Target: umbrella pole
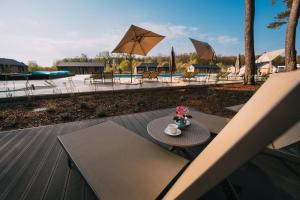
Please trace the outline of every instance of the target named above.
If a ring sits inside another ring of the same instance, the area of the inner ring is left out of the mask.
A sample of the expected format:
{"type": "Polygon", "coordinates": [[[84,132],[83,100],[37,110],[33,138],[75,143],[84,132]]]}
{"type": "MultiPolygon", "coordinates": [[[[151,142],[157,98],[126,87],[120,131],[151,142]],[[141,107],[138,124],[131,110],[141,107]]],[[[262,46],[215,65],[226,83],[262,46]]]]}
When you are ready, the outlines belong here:
{"type": "Polygon", "coordinates": [[[131,79],[131,85],[132,83],[132,78],[133,74],[132,65],[132,55],[131,53],[129,58],[130,60],[130,64],[131,76],[130,75],[131,79]]]}
{"type": "MultiPolygon", "coordinates": [[[[172,84],[172,76],[173,66],[169,67],[171,68],[170,74],[171,82],[172,84]]],[[[171,63],[170,65],[172,65],[171,63]]]]}

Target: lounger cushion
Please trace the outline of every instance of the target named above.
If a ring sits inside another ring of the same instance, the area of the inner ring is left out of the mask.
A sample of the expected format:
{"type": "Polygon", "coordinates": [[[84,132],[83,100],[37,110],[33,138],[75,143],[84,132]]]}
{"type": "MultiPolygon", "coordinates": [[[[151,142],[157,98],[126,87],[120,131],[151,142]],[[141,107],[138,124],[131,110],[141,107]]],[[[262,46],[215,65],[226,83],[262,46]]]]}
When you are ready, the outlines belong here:
{"type": "Polygon", "coordinates": [[[101,124],[97,125],[69,134],[58,137],[66,151],[87,182],[91,187],[99,199],[155,199],[181,170],[187,165],[188,161],[135,134],[123,127],[111,121],[108,121],[101,124]]]}

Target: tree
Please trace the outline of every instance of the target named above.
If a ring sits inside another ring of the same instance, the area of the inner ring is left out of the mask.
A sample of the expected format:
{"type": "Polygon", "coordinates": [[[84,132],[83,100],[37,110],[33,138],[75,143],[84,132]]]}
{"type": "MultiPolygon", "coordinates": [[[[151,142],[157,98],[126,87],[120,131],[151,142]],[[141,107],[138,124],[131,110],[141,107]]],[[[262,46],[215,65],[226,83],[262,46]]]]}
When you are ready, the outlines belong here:
{"type": "Polygon", "coordinates": [[[245,0],[245,37],[244,35],[245,43],[245,71],[244,84],[251,84],[251,85],[255,84],[254,76],[255,70],[255,62],[254,41],[254,26],[255,6],[255,0],[245,0]]]}
{"type": "Polygon", "coordinates": [[[285,52],[285,58],[286,70],[289,71],[296,70],[297,68],[296,64],[296,59],[297,53],[295,47],[296,33],[297,23],[298,25],[299,12],[300,0],[293,0],[292,5],[290,12],[288,24],[286,33],[285,52]]]}
{"type": "Polygon", "coordinates": [[[130,61],[128,60],[123,59],[125,60],[121,61],[120,66],[119,64],[119,69],[123,70],[122,71],[122,72],[126,72],[130,71],[130,61]]]}
{"type": "Polygon", "coordinates": [[[87,62],[88,60],[88,58],[86,54],[82,53],[80,59],[81,62],[87,62]]]}
{"type": "Polygon", "coordinates": [[[40,68],[37,63],[36,61],[29,61],[28,64],[29,71],[31,71],[31,72],[40,70],[40,68]]]}
{"type": "MultiPolygon", "coordinates": [[[[296,60],[297,54],[295,46],[296,35],[296,31],[299,17],[300,1],[300,0],[282,0],[285,4],[287,9],[283,11],[277,14],[277,15],[274,22],[270,23],[267,27],[273,29],[278,28],[285,24],[287,24],[285,43],[285,59],[286,71],[290,71],[295,70],[297,69],[296,65],[297,61],[296,60]]],[[[277,1],[273,0],[272,2],[273,4],[277,1]]]]}

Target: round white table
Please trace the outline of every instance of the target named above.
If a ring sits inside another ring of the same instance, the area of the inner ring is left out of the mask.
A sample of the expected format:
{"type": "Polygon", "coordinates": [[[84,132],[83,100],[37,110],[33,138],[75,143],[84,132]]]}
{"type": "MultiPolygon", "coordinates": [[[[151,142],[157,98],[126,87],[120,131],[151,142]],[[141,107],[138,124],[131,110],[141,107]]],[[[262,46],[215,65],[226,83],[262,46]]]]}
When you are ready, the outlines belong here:
{"type": "Polygon", "coordinates": [[[147,128],[148,134],[153,138],[158,141],[162,143],[167,144],[173,147],[180,147],[182,148],[196,146],[202,144],[206,142],[210,139],[210,132],[207,127],[206,127],[202,124],[192,119],[190,119],[191,123],[191,125],[184,129],[180,135],[178,136],[171,136],[164,133],[164,131],[168,124],[173,123],[174,123],[174,121],[171,116],[167,116],[165,117],[159,118],[152,121],[148,123],[147,128]]]}

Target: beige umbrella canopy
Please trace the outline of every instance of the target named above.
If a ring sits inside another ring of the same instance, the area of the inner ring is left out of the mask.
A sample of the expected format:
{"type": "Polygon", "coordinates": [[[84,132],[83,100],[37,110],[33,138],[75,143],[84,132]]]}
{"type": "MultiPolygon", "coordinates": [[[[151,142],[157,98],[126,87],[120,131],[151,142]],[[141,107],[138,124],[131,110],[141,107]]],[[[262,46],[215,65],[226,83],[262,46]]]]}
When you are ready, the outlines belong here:
{"type": "Polygon", "coordinates": [[[213,48],[207,43],[190,38],[190,39],[194,46],[196,50],[197,54],[200,59],[209,60],[213,60],[215,56],[215,53],[213,48]]]}
{"type": "Polygon", "coordinates": [[[269,62],[270,62],[280,55],[283,54],[284,54],[285,50],[283,49],[278,49],[280,50],[276,50],[264,53],[256,60],[256,63],[269,62]]]}
{"type": "Polygon", "coordinates": [[[116,53],[121,53],[134,54],[139,55],[146,56],[149,51],[157,44],[163,39],[166,37],[161,35],[160,35],[151,31],[138,27],[134,25],[131,25],[129,29],[115,49],[111,52],[116,53]]]}
{"type": "MultiPolygon", "coordinates": [[[[117,46],[112,52],[113,53],[126,53],[132,55],[132,54],[146,56],[149,51],[157,44],[163,39],[166,37],[161,35],[160,35],[151,31],[138,27],[134,25],[131,25],[129,29],[124,36],[120,42],[117,46]]],[[[130,64],[131,72],[131,84],[132,82],[132,64],[130,64]]]]}
{"type": "Polygon", "coordinates": [[[241,63],[240,54],[238,54],[235,64],[235,72],[236,74],[239,73],[241,67],[241,63]]]}

